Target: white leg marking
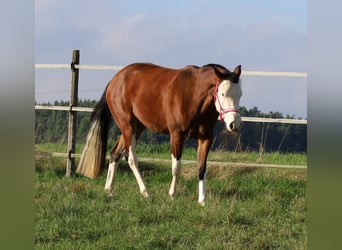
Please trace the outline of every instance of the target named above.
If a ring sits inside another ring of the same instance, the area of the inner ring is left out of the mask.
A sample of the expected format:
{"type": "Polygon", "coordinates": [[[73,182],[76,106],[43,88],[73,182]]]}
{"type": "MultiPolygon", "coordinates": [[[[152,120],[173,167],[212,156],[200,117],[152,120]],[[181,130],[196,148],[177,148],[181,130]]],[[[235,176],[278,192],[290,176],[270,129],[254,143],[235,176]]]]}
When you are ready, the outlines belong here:
{"type": "Polygon", "coordinates": [[[203,206],[204,204],[205,206],[205,188],[206,190],[205,175],[202,181],[201,179],[199,182],[199,201],[198,199],[199,204],[203,206]]]}
{"type": "Polygon", "coordinates": [[[118,161],[110,163],[108,167],[108,171],[104,190],[107,191],[111,197],[113,195],[114,183],[114,179],[117,168],[121,159],[123,155],[122,153],[120,157],[118,160],[118,161]]]}
{"type": "Polygon", "coordinates": [[[176,187],[178,180],[181,168],[181,162],[180,158],[178,161],[173,155],[171,155],[172,163],[172,180],[171,185],[169,190],[169,194],[171,197],[172,199],[175,195],[176,191],[176,187]]]}
{"type": "Polygon", "coordinates": [[[112,195],[114,183],[114,178],[116,170],[116,162],[113,162],[109,164],[108,169],[107,177],[104,190],[105,189],[109,194],[110,195],[112,195]]]}
{"type": "Polygon", "coordinates": [[[131,146],[129,147],[129,151],[128,162],[131,169],[138,183],[141,194],[145,197],[149,197],[146,187],[143,181],[139,171],[138,168],[138,163],[136,153],[135,147],[136,149],[136,143],[135,136],[133,133],[131,141],[131,146]]]}

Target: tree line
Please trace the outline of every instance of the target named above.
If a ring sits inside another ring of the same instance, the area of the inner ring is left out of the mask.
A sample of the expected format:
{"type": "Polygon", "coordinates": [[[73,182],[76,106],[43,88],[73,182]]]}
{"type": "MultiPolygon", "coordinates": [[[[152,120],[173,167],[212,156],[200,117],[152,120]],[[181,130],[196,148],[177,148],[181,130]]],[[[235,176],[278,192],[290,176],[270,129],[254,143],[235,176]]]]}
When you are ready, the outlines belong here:
{"type": "MultiPolygon", "coordinates": [[[[253,122],[244,122],[239,132],[234,134],[227,132],[223,122],[217,121],[215,128],[215,137],[212,148],[239,152],[244,151],[275,152],[275,151],[284,153],[289,152],[298,152],[307,153],[307,126],[300,124],[259,123],[253,122]]],[[[68,112],[64,111],[42,110],[35,110],[35,143],[53,143],[66,144],[67,140],[68,112]]],[[[76,143],[84,143],[89,129],[90,112],[77,112],[77,125],[76,143]]],[[[249,110],[242,106],[240,110],[242,116],[253,117],[282,118],[293,119],[295,116],[284,115],[278,112],[263,113],[256,107],[249,110]]],[[[169,135],[156,133],[148,130],[145,130],[138,141],[148,144],[161,144],[169,141],[169,135]]],[[[120,134],[121,133],[113,121],[109,134],[108,148],[112,147],[120,134]]],[[[85,107],[94,107],[97,101],[84,99],[78,101],[78,106],[85,107]]],[[[53,105],[59,106],[69,106],[69,101],[55,101],[53,105]]],[[[197,143],[193,140],[187,140],[185,145],[191,147],[195,147],[197,143]]],[[[40,105],[51,105],[51,103],[43,103],[40,105]]]]}

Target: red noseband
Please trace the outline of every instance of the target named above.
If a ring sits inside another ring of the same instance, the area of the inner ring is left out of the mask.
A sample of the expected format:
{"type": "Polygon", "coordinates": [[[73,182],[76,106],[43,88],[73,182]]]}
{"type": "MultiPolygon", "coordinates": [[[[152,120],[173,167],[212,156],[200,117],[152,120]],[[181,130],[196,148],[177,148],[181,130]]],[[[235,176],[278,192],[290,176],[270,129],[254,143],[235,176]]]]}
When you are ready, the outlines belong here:
{"type": "Polygon", "coordinates": [[[223,121],[223,115],[226,113],[233,112],[240,113],[240,110],[235,108],[223,108],[221,103],[218,97],[218,92],[219,82],[217,79],[215,90],[214,100],[214,104],[215,104],[217,99],[218,102],[220,107],[219,116],[220,114],[219,118],[220,116],[220,121],[223,121]]]}

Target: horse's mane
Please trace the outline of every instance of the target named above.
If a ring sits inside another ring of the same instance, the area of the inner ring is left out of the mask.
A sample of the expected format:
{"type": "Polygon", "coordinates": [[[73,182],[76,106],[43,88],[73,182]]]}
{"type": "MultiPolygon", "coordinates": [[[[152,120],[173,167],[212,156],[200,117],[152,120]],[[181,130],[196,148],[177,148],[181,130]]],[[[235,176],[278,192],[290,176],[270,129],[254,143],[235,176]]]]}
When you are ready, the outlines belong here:
{"type": "Polygon", "coordinates": [[[210,63],[211,64],[207,64],[201,67],[205,68],[203,67],[209,67],[213,68],[215,72],[217,75],[222,77],[225,78],[229,76],[231,72],[223,66],[222,65],[210,63]]]}
{"type": "Polygon", "coordinates": [[[209,67],[213,68],[217,76],[222,79],[229,79],[233,81],[234,83],[238,81],[238,79],[234,72],[229,71],[228,69],[221,65],[217,64],[210,63],[201,67],[205,68],[203,67],[209,67]]]}

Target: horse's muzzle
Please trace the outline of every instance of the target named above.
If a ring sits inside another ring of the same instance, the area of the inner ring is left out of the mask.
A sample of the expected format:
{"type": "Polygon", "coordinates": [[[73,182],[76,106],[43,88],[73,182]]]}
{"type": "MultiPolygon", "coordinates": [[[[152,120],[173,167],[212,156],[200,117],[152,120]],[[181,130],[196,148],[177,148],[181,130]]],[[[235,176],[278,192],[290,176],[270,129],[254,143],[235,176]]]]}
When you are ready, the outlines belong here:
{"type": "Polygon", "coordinates": [[[232,113],[234,112],[227,114],[225,118],[226,127],[229,132],[236,132],[240,129],[241,125],[241,121],[240,114],[238,113],[232,113]]]}
{"type": "Polygon", "coordinates": [[[233,132],[234,132],[238,131],[240,126],[237,126],[236,122],[231,122],[229,125],[230,130],[233,132]]]}

